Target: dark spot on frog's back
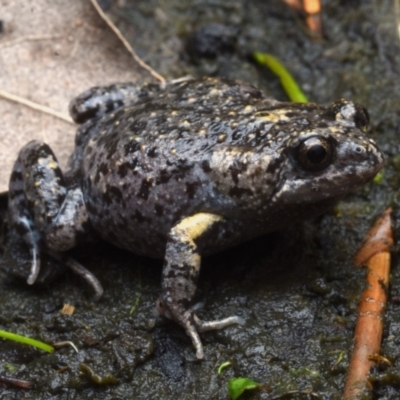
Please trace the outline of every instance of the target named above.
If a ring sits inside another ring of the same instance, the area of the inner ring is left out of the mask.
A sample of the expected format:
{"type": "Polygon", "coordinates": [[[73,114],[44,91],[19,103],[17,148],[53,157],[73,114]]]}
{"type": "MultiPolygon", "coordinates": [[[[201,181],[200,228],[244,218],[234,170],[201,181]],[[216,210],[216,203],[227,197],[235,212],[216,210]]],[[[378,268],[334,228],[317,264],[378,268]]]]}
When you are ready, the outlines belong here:
{"type": "Polygon", "coordinates": [[[154,146],[154,147],[149,148],[147,152],[148,157],[154,158],[155,157],[158,155],[157,151],[157,147],[154,146]]]}
{"type": "Polygon", "coordinates": [[[104,148],[106,151],[106,156],[107,160],[110,160],[114,155],[117,149],[120,139],[119,134],[116,130],[115,132],[109,132],[105,135],[98,138],[97,144],[100,148],[104,148]]]}
{"type": "Polygon", "coordinates": [[[128,155],[133,153],[140,149],[140,145],[137,141],[133,140],[124,146],[125,156],[129,156],[128,155]]]}
{"type": "Polygon", "coordinates": [[[138,210],[136,210],[134,215],[134,219],[136,220],[140,223],[146,222],[145,221],[149,218],[144,217],[142,213],[138,210]]]}
{"type": "Polygon", "coordinates": [[[159,174],[159,176],[156,181],[157,186],[159,184],[167,183],[171,178],[171,175],[164,169],[162,169],[159,174]]]}
{"type": "Polygon", "coordinates": [[[101,163],[98,169],[98,171],[104,175],[106,175],[108,172],[108,164],[104,163],[101,163]]]}
{"type": "Polygon", "coordinates": [[[202,168],[205,173],[207,173],[211,172],[212,168],[211,170],[210,164],[208,160],[204,160],[201,165],[202,168]]]}
{"type": "Polygon", "coordinates": [[[107,204],[109,205],[114,202],[118,204],[122,207],[124,207],[122,192],[118,187],[112,186],[107,186],[106,191],[103,196],[103,201],[107,204]]]}
{"type": "Polygon", "coordinates": [[[126,162],[126,163],[121,164],[118,168],[117,172],[119,177],[122,178],[124,178],[128,173],[130,169],[130,165],[126,162]]]}
{"type": "Polygon", "coordinates": [[[129,125],[127,129],[136,133],[139,133],[144,130],[147,126],[147,121],[139,120],[141,121],[134,121],[131,123],[129,125]]]}
{"type": "Polygon", "coordinates": [[[167,160],[166,163],[169,168],[171,172],[172,177],[177,180],[183,179],[188,175],[188,171],[192,169],[194,167],[194,163],[190,161],[188,161],[186,157],[181,158],[172,160],[167,160]]]}
{"type": "Polygon", "coordinates": [[[112,187],[108,187],[107,190],[112,196],[115,200],[115,201],[119,202],[122,200],[123,196],[122,192],[119,188],[115,186],[110,186],[112,187]]]}
{"type": "Polygon", "coordinates": [[[239,181],[238,176],[241,173],[245,171],[246,171],[247,167],[248,166],[239,160],[235,160],[235,161],[229,168],[230,174],[231,172],[232,180],[234,181],[235,185],[237,185],[239,181]]]}
{"type": "Polygon", "coordinates": [[[157,216],[162,216],[164,212],[164,210],[163,206],[159,204],[155,204],[155,212],[157,216]]]}
{"type": "Polygon", "coordinates": [[[192,182],[194,183],[186,183],[186,192],[188,195],[189,199],[193,199],[195,195],[197,189],[199,185],[197,182],[192,182]]]}
{"type": "MultiPolygon", "coordinates": [[[[107,175],[108,171],[108,165],[105,163],[101,163],[98,169],[97,170],[94,181],[95,185],[96,184],[100,181],[100,177],[103,176],[107,175]]],[[[93,168],[93,166],[89,167],[92,168],[93,168]]]]}
{"type": "Polygon", "coordinates": [[[240,129],[236,129],[238,130],[234,130],[231,137],[232,141],[234,141],[242,139],[244,135],[242,130],[240,129]]]}
{"type": "Polygon", "coordinates": [[[149,195],[152,184],[153,181],[150,179],[143,179],[142,182],[139,192],[138,191],[137,196],[142,198],[145,200],[147,200],[149,195]]]}
{"type": "Polygon", "coordinates": [[[89,146],[86,146],[85,152],[85,156],[88,156],[92,154],[93,152],[93,147],[88,145],[89,146]]]}

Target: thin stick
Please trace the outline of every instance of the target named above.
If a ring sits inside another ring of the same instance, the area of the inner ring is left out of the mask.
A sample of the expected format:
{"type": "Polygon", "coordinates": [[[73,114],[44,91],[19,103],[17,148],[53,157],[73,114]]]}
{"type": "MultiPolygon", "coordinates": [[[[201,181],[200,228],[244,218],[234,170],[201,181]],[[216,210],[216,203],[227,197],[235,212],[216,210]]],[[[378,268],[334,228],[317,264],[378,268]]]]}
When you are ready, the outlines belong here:
{"type": "Polygon", "coordinates": [[[367,286],[362,295],[359,307],[358,317],[354,337],[354,347],[343,395],[343,399],[354,399],[369,395],[373,385],[367,380],[371,367],[375,365],[380,351],[383,329],[383,320],[387,297],[390,267],[390,248],[393,243],[390,215],[392,209],[387,209],[370,231],[359,250],[354,258],[356,265],[364,265],[368,266],[367,286]],[[369,258],[365,259],[365,254],[369,254],[369,258]]]}
{"type": "Polygon", "coordinates": [[[0,90],[0,97],[26,106],[32,109],[48,114],[52,116],[63,120],[67,122],[75,125],[73,121],[69,116],[45,106],[36,103],[21,97],[9,93],[2,90],[0,90]]]}
{"type": "Polygon", "coordinates": [[[8,377],[0,376],[0,382],[12,385],[19,388],[26,389],[31,389],[33,386],[33,382],[28,381],[20,379],[8,377]]]}
{"type": "Polygon", "coordinates": [[[61,38],[63,36],[57,35],[30,35],[26,36],[20,37],[14,40],[9,41],[0,43],[0,49],[7,47],[17,45],[15,44],[21,43],[26,41],[47,40],[52,40],[61,38]]]}
{"type": "Polygon", "coordinates": [[[104,12],[96,0],[91,0],[92,3],[96,10],[102,18],[116,35],[121,41],[137,63],[143,68],[149,72],[152,76],[158,80],[163,83],[165,82],[165,78],[159,74],[147,64],[137,55],[135,51],[120,31],[113,23],[104,12]]]}

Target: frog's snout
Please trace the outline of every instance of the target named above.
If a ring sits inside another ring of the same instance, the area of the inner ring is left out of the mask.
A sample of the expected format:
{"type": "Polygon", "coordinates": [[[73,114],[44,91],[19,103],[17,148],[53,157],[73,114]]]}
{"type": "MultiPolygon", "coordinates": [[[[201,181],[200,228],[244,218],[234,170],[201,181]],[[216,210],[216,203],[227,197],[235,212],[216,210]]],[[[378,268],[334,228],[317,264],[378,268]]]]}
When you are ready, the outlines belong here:
{"type": "Polygon", "coordinates": [[[375,143],[375,142],[370,139],[369,143],[367,147],[368,159],[370,163],[373,176],[377,173],[384,167],[385,163],[385,157],[383,153],[378,147],[375,143]]]}
{"type": "Polygon", "coordinates": [[[385,163],[385,159],[384,155],[373,140],[368,138],[368,139],[363,138],[362,140],[357,140],[342,142],[337,149],[337,165],[343,172],[347,171],[349,175],[353,175],[354,173],[365,182],[373,178],[383,167],[385,163]]]}

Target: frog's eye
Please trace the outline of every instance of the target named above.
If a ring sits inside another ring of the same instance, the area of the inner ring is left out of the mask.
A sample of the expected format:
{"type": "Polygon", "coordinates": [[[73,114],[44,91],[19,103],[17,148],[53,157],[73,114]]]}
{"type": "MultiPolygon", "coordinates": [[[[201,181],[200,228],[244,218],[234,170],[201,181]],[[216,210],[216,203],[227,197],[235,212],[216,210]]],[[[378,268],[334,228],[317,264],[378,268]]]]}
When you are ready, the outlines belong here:
{"type": "Polygon", "coordinates": [[[310,171],[320,171],[324,169],[331,163],[333,156],[334,150],[331,142],[323,137],[310,137],[301,143],[297,149],[295,157],[300,166],[305,170],[310,171]]]}
{"type": "Polygon", "coordinates": [[[354,118],[355,126],[365,132],[367,131],[370,121],[369,113],[368,113],[367,109],[360,105],[356,104],[356,112],[354,118]]]}

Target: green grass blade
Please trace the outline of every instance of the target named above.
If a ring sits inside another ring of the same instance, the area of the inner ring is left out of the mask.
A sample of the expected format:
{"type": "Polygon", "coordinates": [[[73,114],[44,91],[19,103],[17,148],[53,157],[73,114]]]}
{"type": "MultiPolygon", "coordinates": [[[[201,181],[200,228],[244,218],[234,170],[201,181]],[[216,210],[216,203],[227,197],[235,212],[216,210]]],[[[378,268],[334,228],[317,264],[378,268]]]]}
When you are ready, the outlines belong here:
{"type": "Polygon", "coordinates": [[[278,76],[283,87],[290,100],[294,102],[299,102],[304,103],[308,102],[308,99],[297,84],[294,79],[285,67],[281,64],[279,60],[273,56],[269,54],[260,52],[254,52],[253,57],[258,64],[268,67],[274,74],[278,76]]]}
{"type": "Polygon", "coordinates": [[[54,347],[51,346],[45,343],[20,335],[9,332],[2,330],[0,330],[0,338],[8,339],[9,340],[26,344],[37,348],[50,353],[54,352],[54,347]]]}

